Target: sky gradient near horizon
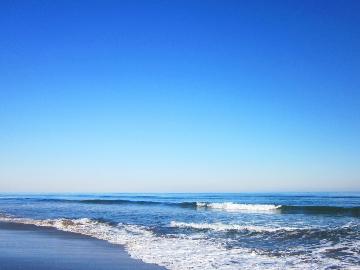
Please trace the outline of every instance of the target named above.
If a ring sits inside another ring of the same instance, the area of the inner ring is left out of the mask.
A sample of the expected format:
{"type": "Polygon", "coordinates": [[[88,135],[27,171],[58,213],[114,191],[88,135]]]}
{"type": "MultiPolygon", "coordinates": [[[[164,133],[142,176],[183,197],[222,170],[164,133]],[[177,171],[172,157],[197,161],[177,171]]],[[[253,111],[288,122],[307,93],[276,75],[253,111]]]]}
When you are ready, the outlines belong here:
{"type": "Polygon", "coordinates": [[[92,1],[5,1],[0,4],[0,191],[18,192],[184,192],[299,191],[360,191],[360,1],[92,1]]]}

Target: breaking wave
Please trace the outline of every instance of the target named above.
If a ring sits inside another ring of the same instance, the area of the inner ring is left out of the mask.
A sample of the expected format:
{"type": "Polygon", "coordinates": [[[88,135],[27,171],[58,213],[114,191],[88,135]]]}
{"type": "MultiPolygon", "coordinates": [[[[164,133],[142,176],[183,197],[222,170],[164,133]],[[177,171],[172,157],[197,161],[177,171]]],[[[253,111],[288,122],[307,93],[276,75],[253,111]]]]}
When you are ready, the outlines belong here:
{"type": "Polygon", "coordinates": [[[233,211],[273,211],[280,208],[282,206],[280,205],[260,204],[242,204],[230,202],[218,203],[206,203],[198,202],[196,205],[201,208],[202,207],[207,208],[224,210],[233,211]]]}
{"type": "MultiPolygon", "coordinates": [[[[233,202],[172,202],[148,200],[138,200],[116,199],[81,199],[77,200],[57,199],[34,199],[37,201],[48,202],[73,203],[103,205],[129,205],[133,204],[138,205],[163,205],[171,207],[179,207],[199,210],[204,209],[208,210],[248,212],[269,212],[285,214],[296,214],[329,215],[342,215],[360,217],[360,206],[350,207],[327,206],[317,205],[287,205],[265,204],[248,204],[233,202]]],[[[33,200],[30,198],[24,198],[27,200],[33,200]]]]}

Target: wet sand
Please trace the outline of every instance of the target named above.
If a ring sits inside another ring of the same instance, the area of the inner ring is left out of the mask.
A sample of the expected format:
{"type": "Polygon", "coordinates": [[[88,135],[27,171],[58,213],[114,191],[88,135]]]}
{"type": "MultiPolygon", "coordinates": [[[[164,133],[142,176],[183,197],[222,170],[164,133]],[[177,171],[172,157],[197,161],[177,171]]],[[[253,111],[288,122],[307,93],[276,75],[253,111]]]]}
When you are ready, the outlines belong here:
{"type": "Polygon", "coordinates": [[[59,231],[53,228],[39,227],[32,225],[17,224],[0,222],[0,269],[5,270],[108,270],[165,270],[165,268],[156,265],[143,263],[142,261],[131,258],[122,246],[108,243],[108,242],[77,234],[73,233],[59,231]]]}

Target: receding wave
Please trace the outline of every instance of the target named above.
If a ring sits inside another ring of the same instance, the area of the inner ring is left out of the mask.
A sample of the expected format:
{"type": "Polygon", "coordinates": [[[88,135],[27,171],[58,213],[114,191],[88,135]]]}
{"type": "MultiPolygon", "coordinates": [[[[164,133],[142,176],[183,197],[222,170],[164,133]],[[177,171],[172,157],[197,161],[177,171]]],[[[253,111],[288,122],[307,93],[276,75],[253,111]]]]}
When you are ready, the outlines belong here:
{"type": "Polygon", "coordinates": [[[300,237],[303,239],[307,238],[314,239],[318,237],[328,239],[328,240],[335,236],[348,237],[346,236],[352,235],[359,230],[360,224],[354,223],[349,222],[349,223],[339,227],[310,227],[312,226],[292,227],[284,226],[279,224],[279,225],[274,224],[270,226],[264,226],[249,224],[225,224],[220,222],[210,223],[181,222],[181,221],[171,221],[170,227],[184,229],[190,229],[203,231],[232,232],[246,232],[263,234],[274,233],[273,236],[278,236],[283,235],[284,237],[291,236],[295,236],[300,237]]]}
{"type": "Polygon", "coordinates": [[[288,231],[293,231],[297,230],[297,228],[287,227],[269,227],[253,225],[228,224],[220,223],[221,222],[213,223],[198,223],[188,222],[190,223],[183,222],[171,221],[170,225],[171,227],[180,228],[185,228],[201,230],[225,231],[240,231],[260,232],[265,232],[288,231]]]}
{"type": "MultiPolygon", "coordinates": [[[[316,265],[310,260],[294,255],[286,254],[282,256],[273,256],[252,248],[240,247],[227,248],[221,240],[209,239],[197,236],[194,238],[190,236],[161,236],[154,233],[151,229],[145,226],[124,224],[109,225],[110,224],[86,218],[70,219],[65,218],[38,220],[27,218],[20,218],[0,215],[0,221],[16,223],[29,224],[40,226],[53,227],[59,230],[81,234],[107,241],[111,243],[123,245],[132,257],[143,260],[144,262],[157,264],[165,267],[170,270],[198,270],[206,269],[210,270],[221,269],[233,270],[240,269],[330,269],[335,263],[339,269],[358,269],[356,263],[350,263],[340,261],[330,262],[326,254],[334,247],[325,245],[318,248],[316,251],[318,255],[316,265]]],[[[196,226],[213,228],[212,225],[198,225],[175,222],[171,225],[180,227],[185,226],[196,226]]],[[[338,244],[339,248],[346,249],[350,253],[352,249],[348,242],[338,244]]],[[[227,228],[223,224],[217,226],[223,229],[227,228]]],[[[263,230],[259,226],[256,230],[263,230]]]]}

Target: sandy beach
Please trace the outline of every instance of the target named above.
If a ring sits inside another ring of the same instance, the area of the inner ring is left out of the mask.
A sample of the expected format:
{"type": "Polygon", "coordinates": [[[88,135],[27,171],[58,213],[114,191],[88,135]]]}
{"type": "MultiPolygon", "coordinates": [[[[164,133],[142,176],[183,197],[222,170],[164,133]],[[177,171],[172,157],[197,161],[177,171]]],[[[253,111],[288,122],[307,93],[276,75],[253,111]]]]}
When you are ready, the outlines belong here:
{"type": "Polygon", "coordinates": [[[31,225],[8,223],[0,222],[0,266],[1,270],[29,270],[33,269],[40,270],[70,270],[74,269],[81,270],[125,270],[129,269],[150,270],[164,270],[165,268],[150,264],[146,264],[139,260],[132,259],[122,246],[110,244],[108,242],[77,234],[59,231],[53,228],[38,227],[31,225]]]}

